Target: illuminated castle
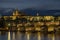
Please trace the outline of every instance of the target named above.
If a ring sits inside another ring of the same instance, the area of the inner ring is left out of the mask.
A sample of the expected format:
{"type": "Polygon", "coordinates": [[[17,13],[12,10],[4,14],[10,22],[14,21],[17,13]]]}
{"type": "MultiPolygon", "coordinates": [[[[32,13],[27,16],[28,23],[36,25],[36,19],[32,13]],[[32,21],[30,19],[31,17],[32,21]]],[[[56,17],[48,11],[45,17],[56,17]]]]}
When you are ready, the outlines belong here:
{"type": "MultiPolygon", "coordinates": [[[[42,26],[46,25],[48,29],[49,29],[50,26],[52,31],[53,30],[52,27],[54,28],[53,24],[54,25],[58,25],[56,26],[60,25],[60,17],[58,15],[57,20],[58,21],[56,21],[54,16],[40,16],[38,12],[36,15],[37,16],[27,16],[29,15],[26,16],[23,12],[23,14],[17,10],[15,10],[12,14],[11,16],[3,16],[5,21],[6,27],[10,28],[6,25],[12,26],[10,27],[14,28],[18,28],[16,29],[21,30],[19,29],[21,26],[22,24],[23,29],[25,25],[26,29],[30,30],[26,27],[28,26],[28,27],[32,25],[33,24],[35,29],[37,30],[42,26]],[[26,21],[27,21],[27,22],[26,23],[26,21]]],[[[31,28],[31,30],[32,30],[32,29],[31,28]]],[[[48,30],[48,31],[49,31],[50,30],[48,30]]]]}
{"type": "Polygon", "coordinates": [[[13,18],[11,19],[15,20],[18,15],[20,15],[18,11],[19,10],[17,10],[13,12],[13,18]]]}
{"type": "Polygon", "coordinates": [[[17,16],[20,15],[18,10],[16,10],[13,12],[13,16],[17,16]]]}

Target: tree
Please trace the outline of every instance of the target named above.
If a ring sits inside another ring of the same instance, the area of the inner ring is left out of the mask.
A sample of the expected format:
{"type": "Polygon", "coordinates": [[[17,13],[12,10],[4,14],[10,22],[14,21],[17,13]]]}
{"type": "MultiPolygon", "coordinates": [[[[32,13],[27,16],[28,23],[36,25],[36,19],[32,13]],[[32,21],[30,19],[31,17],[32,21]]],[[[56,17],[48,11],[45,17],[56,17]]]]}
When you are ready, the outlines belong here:
{"type": "Polygon", "coordinates": [[[0,28],[4,28],[4,18],[2,16],[0,19],[0,28]]]}

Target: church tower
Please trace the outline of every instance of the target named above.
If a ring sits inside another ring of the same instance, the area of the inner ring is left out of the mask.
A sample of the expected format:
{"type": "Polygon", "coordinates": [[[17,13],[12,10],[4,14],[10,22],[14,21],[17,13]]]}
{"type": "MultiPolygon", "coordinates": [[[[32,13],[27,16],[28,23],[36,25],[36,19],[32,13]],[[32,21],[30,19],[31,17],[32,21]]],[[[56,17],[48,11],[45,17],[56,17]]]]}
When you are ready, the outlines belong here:
{"type": "Polygon", "coordinates": [[[13,13],[13,19],[14,21],[19,14],[18,9],[16,9],[13,13]]]}
{"type": "Polygon", "coordinates": [[[16,16],[20,15],[19,14],[19,12],[17,8],[15,12],[16,16]]]}
{"type": "Polygon", "coordinates": [[[19,14],[19,12],[17,8],[13,13],[13,16],[18,16],[19,14]]]}
{"type": "Polygon", "coordinates": [[[13,12],[13,16],[15,16],[15,12],[13,12]]]}
{"type": "Polygon", "coordinates": [[[39,16],[39,13],[35,14],[38,16],[39,16]]]}

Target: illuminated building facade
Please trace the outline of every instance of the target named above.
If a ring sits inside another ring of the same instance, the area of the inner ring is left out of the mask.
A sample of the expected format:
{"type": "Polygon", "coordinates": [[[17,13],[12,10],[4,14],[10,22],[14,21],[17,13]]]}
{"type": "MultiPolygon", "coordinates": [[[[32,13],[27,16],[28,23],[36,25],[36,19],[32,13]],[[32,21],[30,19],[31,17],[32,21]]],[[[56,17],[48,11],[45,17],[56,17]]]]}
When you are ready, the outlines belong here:
{"type": "Polygon", "coordinates": [[[25,15],[20,12],[17,10],[16,9],[13,13],[13,15],[9,16],[3,16],[4,21],[5,25],[4,25],[7,29],[10,28],[8,29],[15,30],[24,30],[22,31],[27,30],[25,31],[29,30],[33,30],[31,31],[35,30],[39,31],[43,29],[45,30],[46,28],[49,32],[50,31],[54,30],[56,26],[59,28],[60,28],[59,24],[60,26],[60,16],[57,17],[57,18],[54,16],[39,16],[39,13],[36,14],[36,16],[31,16],[25,15]],[[57,20],[56,21],[56,19],[57,19],[57,20]],[[8,27],[8,26],[9,26],[10,27],[8,27]]]}

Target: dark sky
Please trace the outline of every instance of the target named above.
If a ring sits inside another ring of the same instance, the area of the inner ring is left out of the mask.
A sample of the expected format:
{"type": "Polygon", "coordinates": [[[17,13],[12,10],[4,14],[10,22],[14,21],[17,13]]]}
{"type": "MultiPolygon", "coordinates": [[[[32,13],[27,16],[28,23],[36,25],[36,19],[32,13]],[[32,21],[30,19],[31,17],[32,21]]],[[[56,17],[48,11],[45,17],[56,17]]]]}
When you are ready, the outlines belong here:
{"type": "Polygon", "coordinates": [[[22,9],[29,8],[33,8],[46,9],[60,9],[60,0],[0,0],[0,8],[17,8],[22,9]]]}

